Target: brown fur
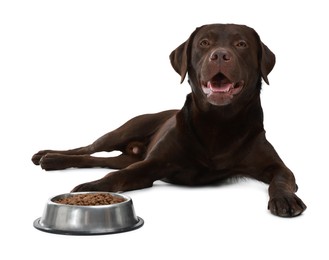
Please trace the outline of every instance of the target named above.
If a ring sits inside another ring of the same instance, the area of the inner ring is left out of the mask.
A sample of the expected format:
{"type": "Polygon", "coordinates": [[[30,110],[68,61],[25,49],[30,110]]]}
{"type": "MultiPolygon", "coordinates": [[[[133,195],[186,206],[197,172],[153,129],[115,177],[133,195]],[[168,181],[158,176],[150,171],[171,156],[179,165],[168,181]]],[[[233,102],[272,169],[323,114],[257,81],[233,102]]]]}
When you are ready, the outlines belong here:
{"type": "Polygon", "coordinates": [[[32,161],[46,170],[55,170],[73,167],[105,167],[119,169],[98,180],[77,186],[72,191],[124,191],[149,187],[157,180],[163,180],[171,183],[190,186],[211,184],[229,178],[240,176],[250,177],[269,184],[269,199],[268,208],[274,214],[280,216],[296,216],[301,214],[307,207],[295,194],[297,187],[293,173],[286,167],[272,146],[266,139],[263,124],[263,113],[260,101],[261,79],[268,83],[268,76],[275,63],[275,56],[261,40],[254,30],[246,26],[230,24],[212,24],[197,28],[186,41],[170,54],[171,65],[181,77],[182,83],[187,75],[192,91],[187,97],[184,105],[181,110],[172,110],[135,117],[117,129],[104,135],[88,146],[66,151],[43,150],[34,155],[32,161]],[[119,150],[123,153],[116,157],[105,158],[91,157],[94,152],[119,150]]]}

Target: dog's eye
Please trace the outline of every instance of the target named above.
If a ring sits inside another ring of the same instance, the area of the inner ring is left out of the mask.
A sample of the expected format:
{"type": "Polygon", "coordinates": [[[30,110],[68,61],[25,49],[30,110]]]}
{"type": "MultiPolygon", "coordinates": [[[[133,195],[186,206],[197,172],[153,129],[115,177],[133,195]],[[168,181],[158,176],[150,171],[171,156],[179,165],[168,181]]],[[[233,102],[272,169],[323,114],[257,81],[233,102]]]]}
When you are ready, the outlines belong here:
{"type": "Polygon", "coordinates": [[[241,48],[246,48],[247,47],[247,43],[245,41],[241,40],[236,43],[236,47],[241,48]]]}
{"type": "Polygon", "coordinates": [[[200,41],[199,45],[204,48],[209,46],[210,44],[209,40],[205,39],[204,39],[200,41]]]}

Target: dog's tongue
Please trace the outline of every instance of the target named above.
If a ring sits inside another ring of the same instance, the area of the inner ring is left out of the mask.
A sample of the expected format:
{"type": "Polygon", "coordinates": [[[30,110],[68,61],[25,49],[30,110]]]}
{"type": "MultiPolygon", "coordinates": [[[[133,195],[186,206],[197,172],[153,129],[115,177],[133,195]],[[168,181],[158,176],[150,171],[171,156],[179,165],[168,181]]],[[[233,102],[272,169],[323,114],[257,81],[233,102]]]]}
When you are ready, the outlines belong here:
{"type": "Polygon", "coordinates": [[[227,92],[233,87],[231,82],[230,82],[226,80],[222,80],[220,81],[208,81],[207,83],[207,87],[211,89],[212,92],[227,92]]]}

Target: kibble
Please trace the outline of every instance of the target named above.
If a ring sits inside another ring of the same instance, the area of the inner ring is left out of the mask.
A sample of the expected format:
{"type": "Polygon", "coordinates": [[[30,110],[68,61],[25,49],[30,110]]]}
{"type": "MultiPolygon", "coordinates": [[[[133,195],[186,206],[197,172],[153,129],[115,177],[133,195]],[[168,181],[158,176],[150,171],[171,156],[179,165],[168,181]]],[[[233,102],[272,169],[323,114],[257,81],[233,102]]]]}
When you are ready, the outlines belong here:
{"type": "Polygon", "coordinates": [[[125,199],[121,197],[110,195],[112,194],[106,193],[88,193],[86,194],[78,194],[63,198],[54,201],[55,203],[71,205],[86,206],[109,205],[119,203],[120,203],[126,200],[125,199]]]}

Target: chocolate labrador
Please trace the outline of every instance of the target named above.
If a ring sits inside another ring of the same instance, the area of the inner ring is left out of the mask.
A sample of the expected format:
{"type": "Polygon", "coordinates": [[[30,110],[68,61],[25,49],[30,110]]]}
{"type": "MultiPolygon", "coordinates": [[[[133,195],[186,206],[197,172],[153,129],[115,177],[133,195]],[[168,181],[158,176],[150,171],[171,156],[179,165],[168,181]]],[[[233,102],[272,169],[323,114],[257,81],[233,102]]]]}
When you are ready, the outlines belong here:
{"type": "Polygon", "coordinates": [[[88,146],[65,151],[43,150],[33,156],[32,161],[46,170],[57,170],[72,167],[104,167],[121,170],[111,172],[101,179],[79,185],[72,191],[124,191],[149,187],[158,179],[175,184],[193,186],[217,183],[228,178],[243,176],[252,178],[269,184],[269,198],[268,209],[275,215],[289,217],[300,215],[307,207],[295,194],[297,187],[293,173],[287,168],[265,136],[263,125],[263,113],[260,100],[261,80],[269,84],[267,76],[275,65],[275,56],[261,40],[256,32],[247,26],[231,24],[212,24],[202,26],[196,29],[185,42],[175,49],[169,56],[173,68],[180,75],[182,83],[187,75],[191,89],[181,110],[169,110],[154,114],[140,115],[130,120],[117,129],[106,134],[88,146]],[[94,152],[117,150],[123,152],[118,156],[108,158],[92,157],[94,152]]]}

